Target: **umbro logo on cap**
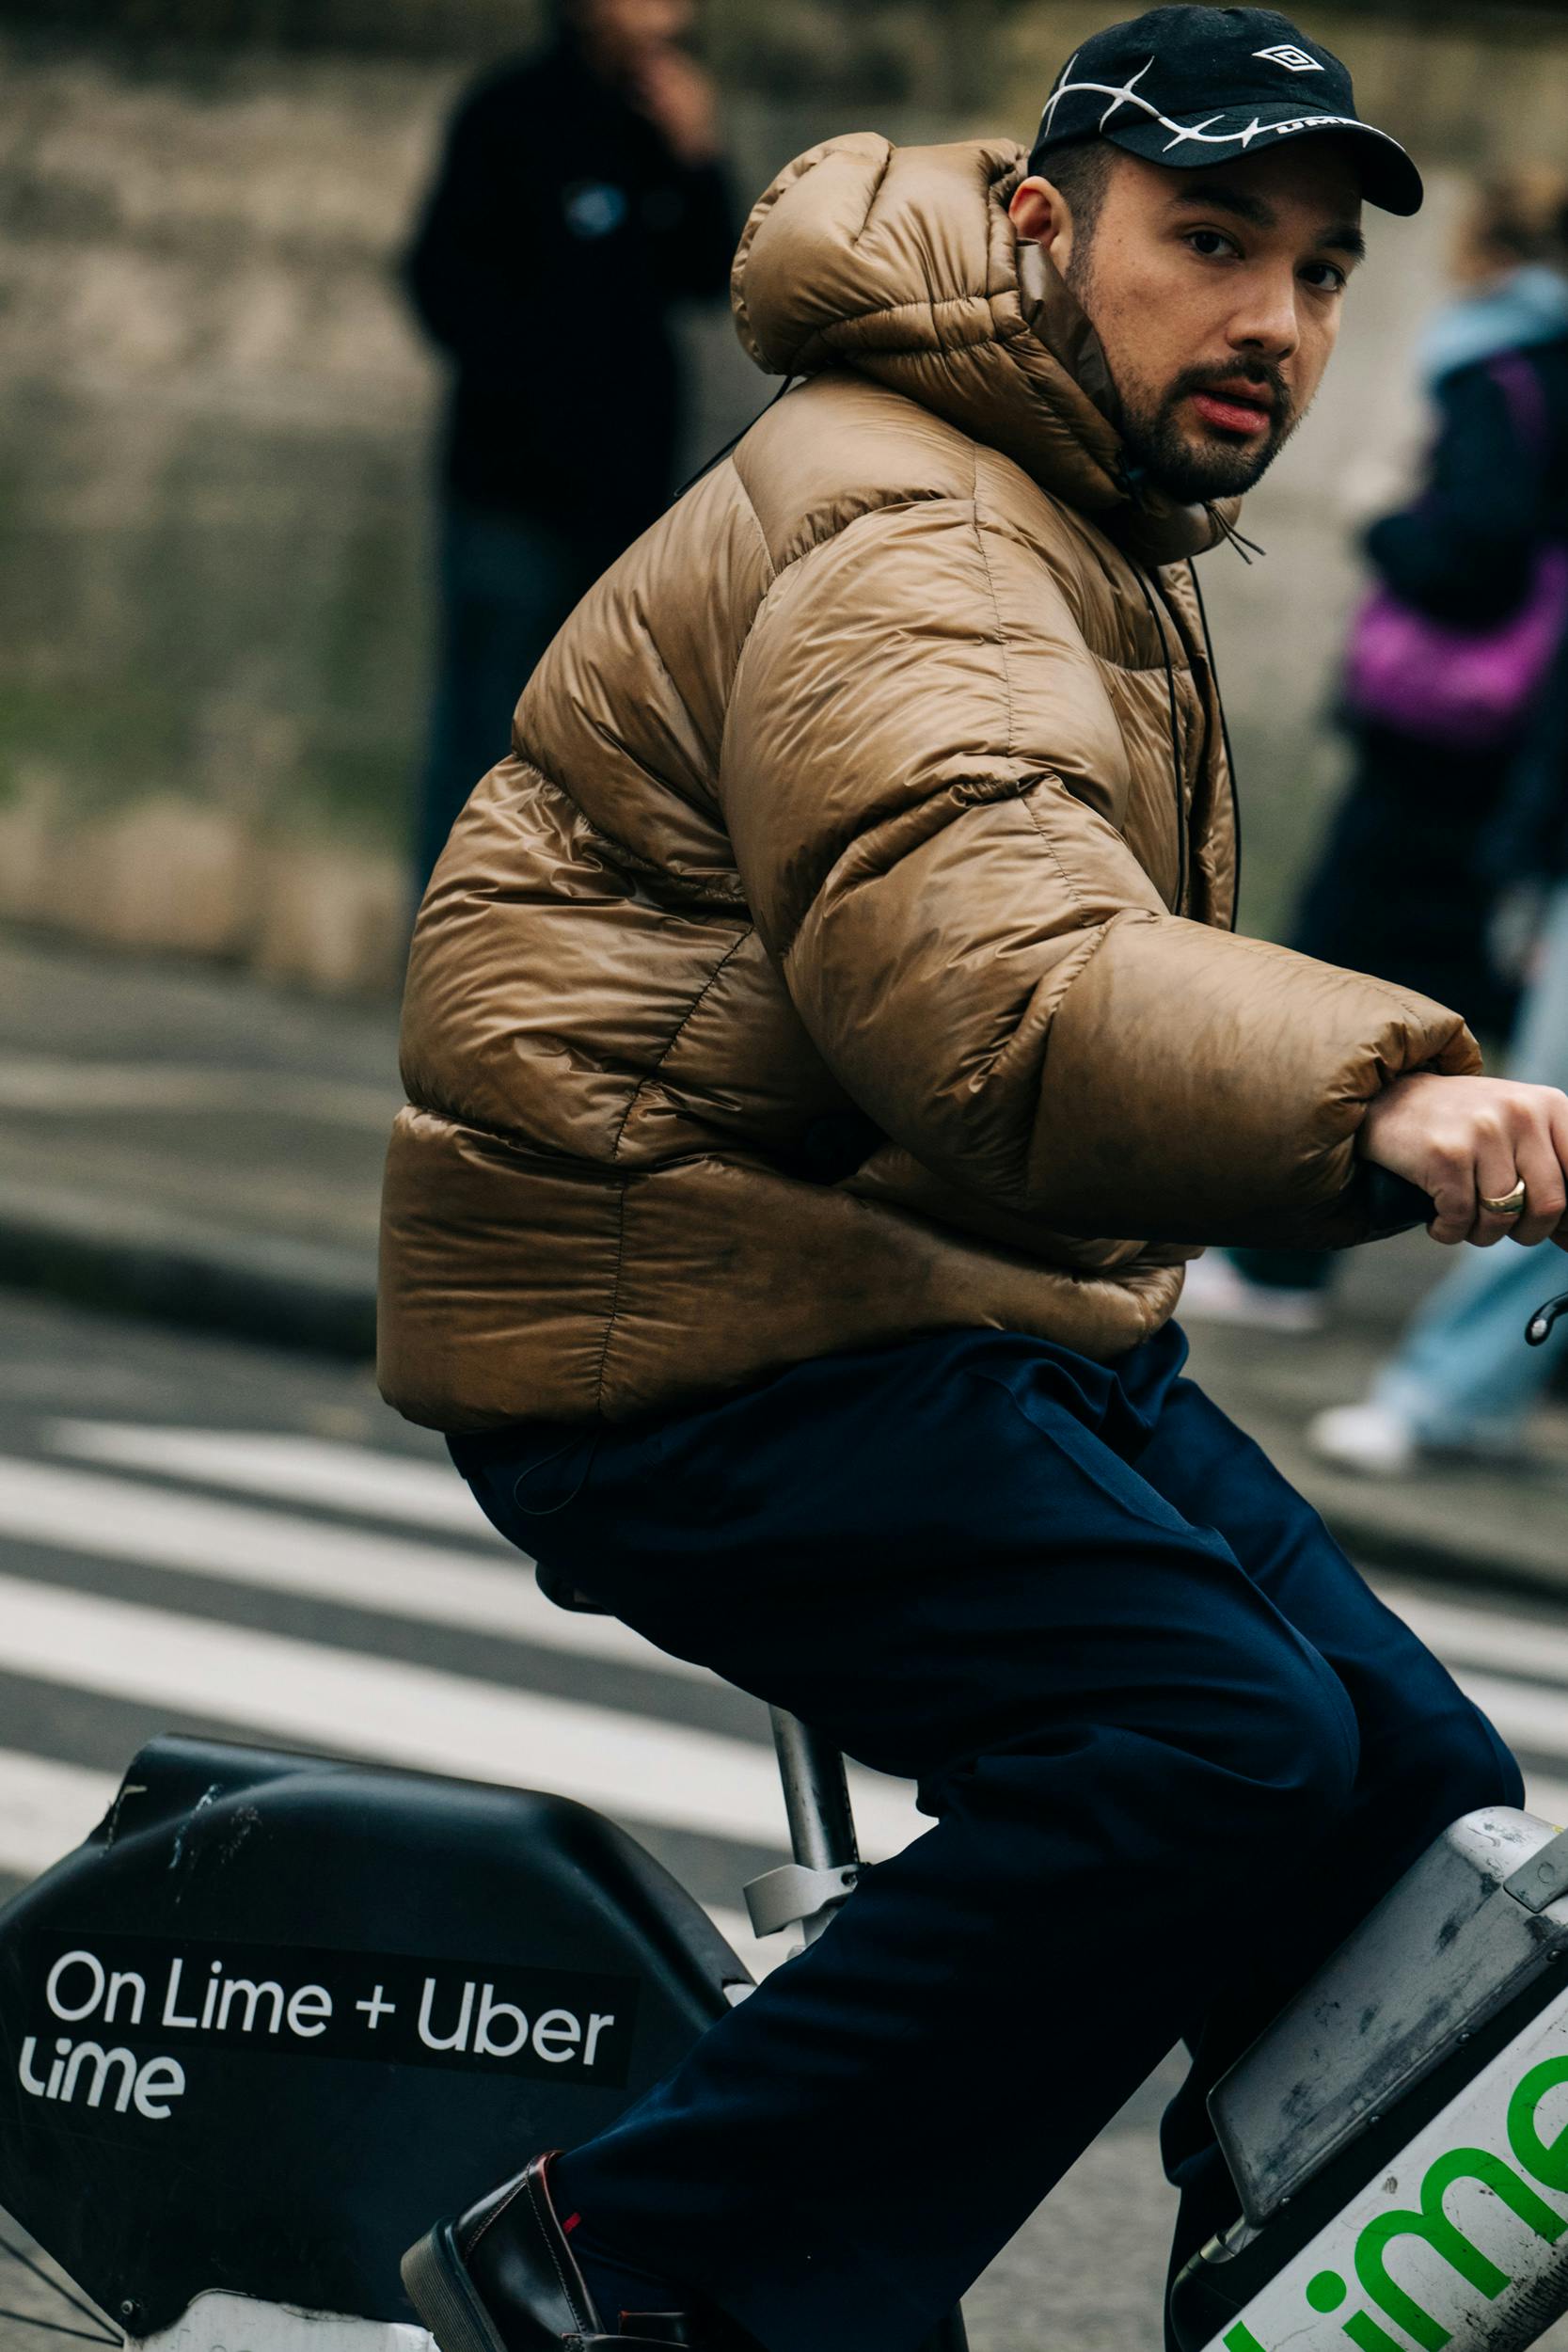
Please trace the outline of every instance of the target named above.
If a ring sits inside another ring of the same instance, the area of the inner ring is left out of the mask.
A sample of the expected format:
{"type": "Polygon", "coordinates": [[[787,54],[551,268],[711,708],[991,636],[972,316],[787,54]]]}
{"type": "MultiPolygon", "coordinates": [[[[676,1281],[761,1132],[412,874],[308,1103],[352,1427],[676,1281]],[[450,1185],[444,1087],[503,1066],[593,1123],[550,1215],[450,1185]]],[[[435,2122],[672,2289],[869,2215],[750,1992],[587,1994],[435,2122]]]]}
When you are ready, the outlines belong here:
{"type": "Polygon", "coordinates": [[[1292,44],[1284,44],[1254,53],[1256,56],[1285,68],[1293,72],[1321,72],[1324,70],[1321,62],[1292,44]]]}

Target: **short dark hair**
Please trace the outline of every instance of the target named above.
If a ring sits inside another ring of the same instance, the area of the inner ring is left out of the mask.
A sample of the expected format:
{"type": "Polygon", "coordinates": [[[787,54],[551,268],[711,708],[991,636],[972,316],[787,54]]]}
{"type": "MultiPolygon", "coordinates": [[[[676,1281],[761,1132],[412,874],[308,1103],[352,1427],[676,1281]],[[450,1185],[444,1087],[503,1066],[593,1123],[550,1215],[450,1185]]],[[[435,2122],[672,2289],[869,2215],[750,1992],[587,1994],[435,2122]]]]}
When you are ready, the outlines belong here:
{"type": "Polygon", "coordinates": [[[1106,138],[1094,137],[1069,144],[1048,153],[1036,165],[1031,163],[1031,171],[1050,182],[1066,200],[1071,215],[1076,242],[1082,249],[1092,236],[1107,193],[1117,151],[1106,138]]]}

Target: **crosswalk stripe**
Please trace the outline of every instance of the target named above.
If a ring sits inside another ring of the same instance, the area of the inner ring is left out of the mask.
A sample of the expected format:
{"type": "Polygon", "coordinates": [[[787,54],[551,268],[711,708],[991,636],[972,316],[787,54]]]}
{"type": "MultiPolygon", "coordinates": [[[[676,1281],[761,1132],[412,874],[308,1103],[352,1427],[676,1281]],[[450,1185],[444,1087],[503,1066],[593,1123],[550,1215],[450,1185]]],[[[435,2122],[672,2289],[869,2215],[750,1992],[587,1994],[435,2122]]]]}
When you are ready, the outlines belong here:
{"type": "MultiPolygon", "coordinates": [[[[208,1430],[67,1419],[51,1424],[44,1436],[50,1450],[78,1460],[166,1475],[277,1501],[329,1508],[456,1534],[527,1565],[488,1524],[454,1468],[338,1441],[263,1432],[208,1430]]],[[[1568,1684],[1568,1631],[1535,1619],[1520,1620],[1380,1581],[1378,1590],[1429,1646],[1444,1657],[1540,1679],[1543,1672],[1568,1684]]],[[[636,1636],[578,1630],[531,1590],[523,1605],[530,1630],[525,1637],[547,1642],[552,1628],[561,1645],[680,1668],[682,1664],[641,1652],[636,1636]]],[[[489,1601],[480,1601],[481,1623],[490,1630],[489,1601]]],[[[447,1554],[440,1554],[442,1581],[452,1581],[447,1554]]],[[[350,1592],[335,1591],[321,1597],[353,1598],[350,1592]]]]}
{"type": "Polygon", "coordinates": [[[1527,1776],[1527,1807],[1541,1819],[1558,1828],[1568,1827],[1568,1781],[1529,1772],[1527,1776]]]}
{"type": "MultiPolygon", "coordinates": [[[[618,1661],[707,1681],[705,1671],[658,1650],[615,1620],[562,1612],[541,1596],[521,1553],[494,1563],[466,1551],[328,1524],[307,1517],[181,1494],[100,1472],[0,1456],[0,1534],[222,1581],[284,1591],[392,1615],[502,1635],[582,1657],[618,1661]]],[[[1448,1661],[1540,1677],[1543,1669],[1568,1681],[1568,1633],[1546,1625],[1506,1619],[1393,1586],[1386,1596],[1419,1637],[1448,1661]]],[[[313,1479],[339,1500],[359,1502],[382,1476],[379,1458],[346,1465],[332,1458],[339,1449],[272,1454],[263,1450],[236,1457],[259,1484],[289,1477],[297,1495],[313,1479]]],[[[398,1463],[386,1492],[449,1524],[448,1480],[433,1466],[398,1463]]],[[[196,1432],[188,1450],[172,1441],[159,1450],[166,1467],[219,1473],[231,1440],[196,1432]]],[[[1529,1730],[1509,1734],[1526,1744],[1568,1754],[1567,1697],[1552,1724],[1550,1700],[1532,1702],[1529,1730]]],[[[61,1424],[62,1432],[125,1459],[143,1434],[121,1425],[61,1424]]],[[[477,1527],[485,1526],[453,1472],[450,1484],[477,1527]]]]}
{"type": "MultiPolygon", "coordinates": [[[[36,1878],[81,1843],[104,1815],[118,1792],[119,1776],[11,1750],[0,1749],[0,1874],[25,1882],[36,1878]]],[[[709,1917],[752,1975],[760,1978],[790,1955],[792,1945],[787,1935],[761,1940],[754,1937],[746,1913],[723,1907],[709,1907],[709,1917]]]]}
{"type": "Polygon", "coordinates": [[[1545,1679],[1568,1685],[1568,1631],[1535,1619],[1510,1616],[1428,1596],[1405,1586],[1379,1582],[1378,1592],[1419,1638],[1452,1668],[1455,1660],[1476,1668],[1492,1668],[1539,1681],[1545,1679]]]}
{"type": "Polygon", "coordinates": [[[1568,1696],[1561,1689],[1539,1683],[1531,1684],[1466,1670],[1463,1665],[1450,1669],[1458,1685],[1484,1711],[1507,1743],[1551,1758],[1568,1760],[1568,1696]]]}
{"type": "Polygon", "coordinates": [[[44,1434],[48,1451],[111,1467],[160,1473],[291,1502],[327,1507],[457,1534],[519,1557],[490,1526],[455,1468],[336,1441],[261,1432],[198,1430],[98,1422],[64,1421],[51,1424],[44,1434]]]}
{"type": "MultiPolygon", "coordinates": [[[[0,1749],[0,1874],[24,1880],[39,1874],[81,1841],[105,1812],[119,1788],[119,1775],[13,1750],[0,1749]]],[[[1530,1810],[1555,1826],[1568,1825],[1568,1781],[1530,1774],[1527,1798],[1530,1810]]],[[[735,1949],[741,1949],[737,1937],[750,1937],[750,1923],[742,1912],[712,1914],[735,1949]]],[[[784,1939],[769,1939],[760,1947],[765,1956],[779,1957],[784,1939]]]]}
{"type": "Polygon", "coordinates": [[[0,1873],[25,1880],[38,1876],[81,1841],[103,1816],[119,1788],[119,1775],[12,1750],[0,1750],[0,1873]]]}
{"type": "MultiPolygon", "coordinates": [[[[38,1875],[81,1841],[111,1804],[119,1783],[115,1774],[16,1751],[0,1749],[0,1873],[24,1881],[38,1875]]],[[[1508,1737],[1550,1752],[1561,1735],[1565,1712],[1559,1695],[1545,1687],[1497,1682],[1467,1677],[1476,1702],[1485,1707],[1508,1737]]],[[[744,1913],[720,1908],[710,1914],[722,1933],[754,1975],[762,1975],[789,1956],[790,1938],[754,1939],[744,1913]]],[[[1568,1823],[1568,1781],[1532,1773],[1527,1798],[1531,1810],[1553,1824],[1568,1823]]],[[[769,1836],[777,1836],[776,1817],[768,1824],[769,1836]]],[[[20,1625],[8,1613],[8,1624],[20,1625]]]]}
{"type": "MultiPolygon", "coordinates": [[[[112,1804],[119,1782],[115,1774],[0,1748],[0,1874],[25,1882],[33,1879],[81,1843],[112,1804]]],[[[768,1974],[797,1947],[790,1934],[756,1939],[745,1912],[710,1905],[709,1916],[754,1978],[768,1974]]],[[[1555,1825],[1568,1824],[1568,1783],[1531,1776],[1528,1792],[1529,1809],[1555,1825]]]]}
{"type": "MultiPolygon", "coordinates": [[[[424,1666],[336,1651],[313,1644],[0,1576],[0,1658],[8,1672],[55,1684],[168,1707],[278,1738],[489,1782],[547,1788],[623,1818],[776,1847],[783,1843],[783,1811],[774,1759],[762,1746],[575,1701],[515,1691],[424,1666]]],[[[902,1786],[852,1769],[851,1782],[863,1847],[872,1857],[897,1850],[927,1826],[902,1786]]]]}
{"type": "MultiPolygon", "coordinates": [[[[44,1434],[50,1450],[82,1460],[174,1476],[287,1502],[320,1505],[464,1535],[522,1560],[490,1527],[453,1467],[395,1455],[378,1449],[297,1436],[70,1420],[54,1422],[44,1434]]],[[[1543,1671],[1568,1685],[1568,1631],[1535,1619],[1523,1620],[1433,1597],[1411,1586],[1379,1581],[1378,1590],[1428,1645],[1443,1657],[1539,1678],[1543,1671]]]]}
{"type": "MultiPolygon", "coordinates": [[[[506,1690],[465,1677],[206,1624],[203,1620],[0,1580],[25,1599],[5,1611],[0,1662],[41,1679],[146,1698],[270,1733],[501,1782],[534,1779],[624,1816],[780,1845],[783,1820],[771,1763],[764,1749],[614,1710],[506,1690]],[[116,1621],[127,1637],[122,1650],[106,1629],[116,1621]],[[88,1619],[101,1638],[83,1642],[88,1619]]],[[[114,1422],[58,1422],[49,1434],[56,1451],[85,1459],[462,1534],[461,1550],[57,1465],[0,1456],[0,1535],[346,1604],[373,1613],[507,1635],[542,1645],[700,1677],[613,1621],[560,1613],[538,1593],[521,1554],[487,1561],[482,1550],[501,1548],[453,1470],[363,1448],[256,1432],[190,1431],[114,1422]]],[[[1568,1632],[1538,1620],[1505,1617],[1402,1585],[1382,1585],[1385,1596],[1515,1745],[1568,1762],[1568,1632]]],[[[103,1811],[113,1785],[98,1773],[0,1750],[0,1867],[17,1876],[38,1869],[82,1833],[54,1835],[64,1809],[85,1827],[103,1811]]],[[[867,1850],[895,1851],[924,1825],[894,1786],[857,1774],[867,1850]]],[[[1548,1820],[1568,1819],[1568,1779],[1532,1778],[1531,1806],[1548,1820]]]]}
{"type": "Polygon", "coordinates": [[[502,1635],[559,1650],[709,1681],[705,1670],[663,1653],[614,1619],[562,1611],[540,1594],[525,1556],[510,1551],[504,1564],[451,1549],[324,1523],[314,1518],[181,1494],[112,1476],[15,1457],[0,1457],[0,1536],[349,1605],[389,1615],[502,1635]]]}

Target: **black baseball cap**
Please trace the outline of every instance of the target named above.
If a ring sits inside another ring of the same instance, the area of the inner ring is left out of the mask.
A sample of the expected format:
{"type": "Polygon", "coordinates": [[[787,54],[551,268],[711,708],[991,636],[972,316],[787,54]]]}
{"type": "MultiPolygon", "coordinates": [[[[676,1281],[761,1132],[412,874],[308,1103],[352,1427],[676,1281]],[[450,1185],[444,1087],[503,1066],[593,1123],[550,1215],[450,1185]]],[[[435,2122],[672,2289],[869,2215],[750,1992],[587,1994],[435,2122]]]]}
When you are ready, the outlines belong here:
{"type": "Polygon", "coordinates": [[[1168,5],[1106,29],[1086,41],[1065,67],[1046,106],[1029,168],[1050,178],[1050,157],[1063,147],[1100,137],[1146,159],[1177,168],[1226,162],[1301,135],[1333,135],[1354,142],[1368,201],[1406,217],[1419,211],[1425,194],[1420,175],[1406,151],[1390,135],[1362,121],[1357,113],[1351,73],[1337,56],[1274,10],[1168,5]]]}

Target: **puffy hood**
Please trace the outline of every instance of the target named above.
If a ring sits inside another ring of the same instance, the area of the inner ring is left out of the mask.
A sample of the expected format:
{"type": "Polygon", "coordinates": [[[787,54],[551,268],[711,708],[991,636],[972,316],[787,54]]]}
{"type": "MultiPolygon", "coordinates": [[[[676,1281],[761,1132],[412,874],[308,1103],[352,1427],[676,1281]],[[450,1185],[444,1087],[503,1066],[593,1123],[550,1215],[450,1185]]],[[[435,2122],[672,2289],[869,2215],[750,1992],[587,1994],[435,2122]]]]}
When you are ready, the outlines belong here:
{"type": "Polygon", "coordinates": [[[1120,542],[1151,562],[1174,561],[1212,545],[1231,524],[1237,506],[1182,508],[1128,484],[1114,387],[1101,344],[1084,311],[1038,246],[1019,239],[1006,209],[1027,164],[1015,141],[996,139],[898,150],[878,134],[854,134],[825,142],[788,165],[753,207],[736,256],[731,293],[739,335],[751,357],[768,373],[807,375],[843,365],[887,384],[1022,465],[1043,487],[1098,520],[1120,542]]]}

